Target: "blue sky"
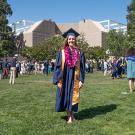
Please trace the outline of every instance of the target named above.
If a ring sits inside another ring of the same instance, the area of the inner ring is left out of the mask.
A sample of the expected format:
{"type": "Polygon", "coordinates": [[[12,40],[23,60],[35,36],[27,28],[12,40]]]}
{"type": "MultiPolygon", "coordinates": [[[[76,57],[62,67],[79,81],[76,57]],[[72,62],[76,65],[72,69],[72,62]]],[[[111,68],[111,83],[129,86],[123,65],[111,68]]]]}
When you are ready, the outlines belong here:
{"type": "Polygon", "coordinates": [[[10,4],[13,11],[13,15],[12,16],[7,19],[9,19],[9,23],[11,23],[25,19],[25,20],[40,21],[38,20],[48,19],[46,20],[51,19],[51,20],[56,22],[57,23],[77,23],[82,20],[85,19],[90,19],[98,21],[109,19],[120,22],[126,24],[127,22],[126,18],[127,12],[127,7],[131,2],[133,0],[8,0],[9,5],[10,4]]]}

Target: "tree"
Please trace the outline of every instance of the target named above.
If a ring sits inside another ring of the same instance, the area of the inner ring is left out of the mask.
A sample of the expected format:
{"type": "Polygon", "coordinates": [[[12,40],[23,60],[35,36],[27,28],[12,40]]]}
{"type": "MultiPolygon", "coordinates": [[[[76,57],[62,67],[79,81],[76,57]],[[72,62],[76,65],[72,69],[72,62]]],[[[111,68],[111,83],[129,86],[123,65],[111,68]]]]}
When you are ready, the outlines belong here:
{"type": "Polygon", "coordinates": [[[127,41],[126,43],[127,39],[127,35],[125,34],[121,31],[116,32],[115,30],[111,30],[107,35],[106,42],[107,42],[106,46],[106,50],[109,50],[111,54],[109,55],[119,56],[117,57],[121,56],[124,56],[127,48],[127,41]]]}
{"type": "Polygon", "coordinates": [[[89,59],[90,58],[89,51],[89,44],[86,42],[85,37],[82,33],[77,40],[77,45],[78,43],[79,47],[85,54],[86,59],[89,59]]]}
{"type": "Polygon", "coordinates": [[[26,47],[22,49],[21,54],[22,56],[28,58],[28,59],[32,59],[32,55],[31,57],[32,53],[32,48],[26,47]]]}
{"type": "Polygon", "coordinates": [[[107,57],[106,53],[104,48],[100,47],[92,47],[94,48],[91,47],[92,52],[93,54],[93,58],[96,59],[103,59],[107,57]]]}
{"type": "MultiPolygon", "coordinates": [[[[2,51],[6,51],[8,52],[7,55],[12,54],[15,48],[14,39],[14,33],[12,33],[12,31],[11,27],[8,26],[8,21],[7,16],[11,16],[12,14],[12,10],[10,6],[7,1],[8,0],[0,0],[0,50],[2,51]]],[[[0,53],[1,55],[3,54],[1,53],[0,53]]]]}
{"type": "Polygon", "coordinates": [[[64,39],[60,36],[54,36],[50,38],[49,39],[35,45],[34,47],[30,48],[25,48],[23,49],[21,54],[29,59],[35,59],[33,60],[43,61],[47,59],[52,60],[50,59],[55,59],[57,51],[61,49],[63,46],[64,39]]]}
{"type": "Polygon", "coordinates": [[[127,27],[127,32],[128,36],[129,46],[131,46],[135,47],[135,0],[132,0],[131,4],[127,7],[128,14],[127,17],[127,22],[128,20],[127,27]]]}

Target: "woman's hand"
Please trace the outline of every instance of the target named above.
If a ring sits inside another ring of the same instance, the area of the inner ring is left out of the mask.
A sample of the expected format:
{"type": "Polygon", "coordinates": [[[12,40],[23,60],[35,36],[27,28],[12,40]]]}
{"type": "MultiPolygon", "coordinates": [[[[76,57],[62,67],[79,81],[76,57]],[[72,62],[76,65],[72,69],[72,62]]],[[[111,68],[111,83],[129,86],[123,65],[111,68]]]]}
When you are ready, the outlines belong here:
{"type": "Polygon", "coordinates": [[[57,85],[59,89],[62,89],[62,84],[59,82],[57,85]]]}
{"type": "Polygon", "coordinates": [[[83,84],[80,80],[79,83],[79,89],[83,87],[83,84]]]}

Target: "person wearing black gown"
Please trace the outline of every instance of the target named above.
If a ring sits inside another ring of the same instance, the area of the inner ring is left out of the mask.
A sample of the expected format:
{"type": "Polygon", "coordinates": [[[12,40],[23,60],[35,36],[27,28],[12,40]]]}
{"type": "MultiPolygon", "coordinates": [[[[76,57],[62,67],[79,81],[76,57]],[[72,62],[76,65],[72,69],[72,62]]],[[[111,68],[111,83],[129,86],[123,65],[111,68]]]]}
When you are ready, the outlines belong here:
{"type": "Polygon", "coordinates": [[[76,37],[80,34],[71,28],[66,32],[62,36],[66,38],[64,45],[64,47],[63,49],[58,51],[56,58],[55,69],[54,67],[53,78],[53,84],[56,85],[57,85],[56,104],[56,112],[61,112],[66,111],[68,116],[67,123],[71,123],[75,120],[74,116],[74,112],[76,112],[78,111],[78,107],[80,90],[84,83],[85,73],[85,58],[84,54],[79,48],[76,42],[76,37]]]}

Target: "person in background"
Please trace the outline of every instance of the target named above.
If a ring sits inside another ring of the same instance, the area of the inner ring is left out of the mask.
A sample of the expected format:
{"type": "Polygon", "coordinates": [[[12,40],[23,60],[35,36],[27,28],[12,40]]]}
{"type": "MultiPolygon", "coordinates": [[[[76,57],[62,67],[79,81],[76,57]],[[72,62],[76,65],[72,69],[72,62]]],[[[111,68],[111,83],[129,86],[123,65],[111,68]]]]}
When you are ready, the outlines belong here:
{"type": "Polygon", "coordinates": [[[54,60],[52,60],[51,63],[51,72],[55,71],[54,70],[54,65],[55,67],[54,60]]]}
{"type": "Polygon", "coordinates": [[[93,73],[94,64],[92,60],[88,61],[90,62],[90,73],[93,73]]]}
{"type": "Polygon", "coordinates": [[[104,60],[104,76],[106,76],[108,67],[108,64],[106,60],[104,60]]]}
{"type": "Polygon", "coordinates": [[[132,48],[129,48],[126,55],[127,63],[127,73],[128,83],[129,89],[129,93],[132,93],[133,91],[133,84],[135,87],[135,48],[131,47],[132,48]]]}
{"type": "Polygon", "coordinates": [[[21,70],[20,64],[19,60],[18,62],[17,60],[16,67],[16,79],[20,73],[20,68],[21,70]]]}
{"type": "Polygon", "coordinates": [[[3,69],[2,65],[2,61],[0,59],[0,81],[2,78],[3,69]]]}
{"type": "Polygon", "coordinates": [[[64,48],[57,53],[55,66],[53,76],[53,84],[57,85],[56,104],[56,111],[59,112],[66,111],[67,113],[67,123],[71,123],[75,120],[74,113],[78,111],[79,97],[80,89],[83,85],[85,76],[85,58],[84,54],[79,48],[76,42],[76,37],[80,34],[78,33],[72,29],[70,29],[62,35],[64,36],[62,37],[66,38],[64,45],[64,48]]]}
{"type": "Polygon", "coordinates": [[[44,63],[44,73],[47,77],[48,76],[49,70],[49,60],[45,60],[44,63]]]}
{"type": "Polygon", "coordinates": [[[9,84],[15,85],[13,84],[15,84],[16,70],[16,57],[13,57],[13,59],[11,61],[10,73],[10,77],[9,84]]]}
{"type": "Polygon", "coordinates": [[[122,59],[120,57],[117,62],[117,69],[118,77],[121,78],[122,78],[122,59]]]}
{"type": "Polygon", "coordinates": [[[38,72],[38,62],[36,60],[34,63],[34,70],[35,76],[38,72]]]}
{"type": "Polygon", "coordinates": [[[117,78],[117,63],[116,58],[113,58],[113,60],[111,64],[111,67],[112,79],[117,78]]]}
{"type": "Polygon", "coordinates": [[[9,70],[8,60],[6,58],[3,63],[3,79],[7,78],[6,79],[8,78],[9,70]]]}

